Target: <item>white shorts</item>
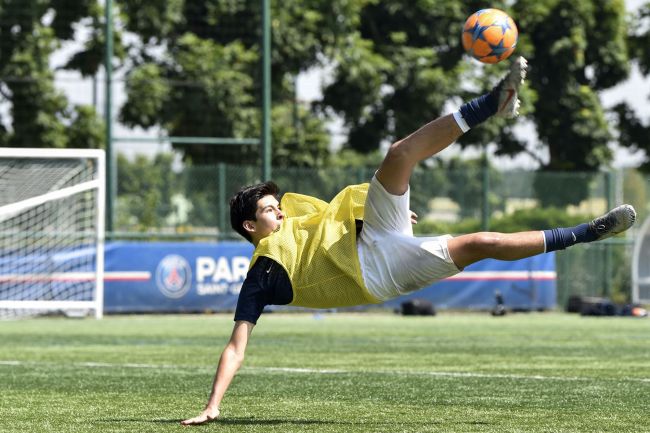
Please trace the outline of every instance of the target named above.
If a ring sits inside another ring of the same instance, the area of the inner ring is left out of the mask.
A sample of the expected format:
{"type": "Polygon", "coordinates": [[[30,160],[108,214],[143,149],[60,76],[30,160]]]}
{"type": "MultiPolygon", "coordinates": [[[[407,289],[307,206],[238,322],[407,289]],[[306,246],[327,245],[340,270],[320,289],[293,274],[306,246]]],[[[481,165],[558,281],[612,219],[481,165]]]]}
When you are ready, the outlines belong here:
{"type": "Polygon", "coordinates": [[[437,281],[459,273],[459,269],[453,262],[448,251],[447,240],[453,238],[449,235],[437,237],[414,237],[410,217],[410,189],[402,197],[389,194],[374,176],[370,184],[364,210],[364,223],[357,244],[363,279],[370,293],[379,300],[384,301],[428,286],[437,281]]]}

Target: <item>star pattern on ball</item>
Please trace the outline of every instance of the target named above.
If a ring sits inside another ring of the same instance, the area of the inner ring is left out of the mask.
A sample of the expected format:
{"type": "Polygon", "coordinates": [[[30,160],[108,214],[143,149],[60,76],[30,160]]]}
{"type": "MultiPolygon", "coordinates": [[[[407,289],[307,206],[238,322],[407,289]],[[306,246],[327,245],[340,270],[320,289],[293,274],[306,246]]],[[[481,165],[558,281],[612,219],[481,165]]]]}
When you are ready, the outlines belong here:
{"type": "Polygon", "coordinates": [[[503,35],[504,34],[508,31],[507,30],[512,28],[509,23],[507,17],[499,17],[490,25],[492,26],[496,26],[501,27],[501,31],[503,35]]]}
{"type": "Polygon", "coordinates": [[[492,51],[487,55],[490,56],[495,56],[499,59],[509,48],[504,47],[504,43],[502,39],[497,45],[489,44],[492,51]]]}
{"type": "Polygon", "coordinates": [[[467,33],[470,33],[472,36],[472,42],[474,42],[480,38],[480,39],[485,40],[483,36],[483,32],[489,28],[491,26],[484,26],[479,24],[478,20],[477,20],[473,27],[464,31],[467,33]]]}

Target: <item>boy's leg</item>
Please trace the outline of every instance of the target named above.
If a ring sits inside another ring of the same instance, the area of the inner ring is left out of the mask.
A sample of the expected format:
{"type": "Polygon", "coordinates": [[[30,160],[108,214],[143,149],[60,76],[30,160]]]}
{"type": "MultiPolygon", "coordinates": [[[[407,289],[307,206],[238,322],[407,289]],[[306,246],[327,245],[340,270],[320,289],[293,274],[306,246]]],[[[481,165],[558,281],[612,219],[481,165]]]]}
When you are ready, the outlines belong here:
{"type": "Polygon", "coordinates": [[[463,235],[450,239],[447,243],[450,255],[455,264],[462,269],[475,262],[488,258],[503,260],[515,260],[533,256],[544,252],[544,236],[542,231],[528,231],[515,233],[481,232],[463,235]]]}
{"type": "Polygon", "coordinates": [[[376,175],[377,179],[390,194],[397,195],[402,195],[407,191],[411,174],[417,163],[439,152],[447,147],[460,137],[463,132],[452,115],[446,115],[427,124],[404,139],[392,144],[376,175]]]}
{"type": "Polygon", "coordinates": [[[378,179],[387,191],[394,195],[402,195],[407,191],[410,177],[413,169],[418,162],[434,155],[446,148],[472,127],[484,121],[491,116],[496,114],[505,117],[515,117],[519,106],[518,89],[525,77],[527,65],[525,58],[519,57],[512,62],[510,70],[504,79],[489,93],[473,100],[461,107],[459,112],[441,117],[427,124],[407,137],[392,144],[376,175],[378,179]]]}
{"type": "Polygon", "coordinates": [[[591,221],[574,227],[556,229],[541,231],[532,231],[506,234],[493,232],[484,232],[465,235],[448,240],[447,244],[451,258],[459,268],[463,268],[477,261],[488,258],[503,260],[516,260],[547,252],[564,249],[575,244],[595,241],[605,239],[628,229],[633,225],[636,219],[636,212],[632,206],[626,204],[614,208],[606,214],[591,221]]]}

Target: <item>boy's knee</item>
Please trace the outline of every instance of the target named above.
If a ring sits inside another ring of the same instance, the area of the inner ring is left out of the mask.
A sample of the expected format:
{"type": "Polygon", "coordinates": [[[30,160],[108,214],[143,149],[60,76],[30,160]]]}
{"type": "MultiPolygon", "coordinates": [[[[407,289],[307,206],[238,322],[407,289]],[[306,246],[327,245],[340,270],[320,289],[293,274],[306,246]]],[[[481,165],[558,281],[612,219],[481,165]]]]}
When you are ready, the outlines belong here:
{"type": "Polygon", "coordinates": [[[411,152],[409,151],[408,146],[405,142],[400,140],[400,141],[393,143],[389,148],[386,157],[396,161],[406,161],[410,159],[411,152]]]}

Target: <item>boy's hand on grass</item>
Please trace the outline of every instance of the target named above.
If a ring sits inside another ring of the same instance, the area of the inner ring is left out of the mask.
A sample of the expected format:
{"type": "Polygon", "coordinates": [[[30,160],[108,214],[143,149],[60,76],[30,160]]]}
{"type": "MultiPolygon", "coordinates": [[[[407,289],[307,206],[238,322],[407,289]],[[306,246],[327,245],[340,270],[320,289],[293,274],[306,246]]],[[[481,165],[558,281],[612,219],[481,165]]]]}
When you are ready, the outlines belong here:
{"type": "Polygon", "coordinates": [[[193,418],[188,419],[181,421],[181,424],[186,426],[191,425],[199,425],[207,423],[217,419],[220,413],[219,409],[210,409],[206,408],[201,414],[193,418]]]}

